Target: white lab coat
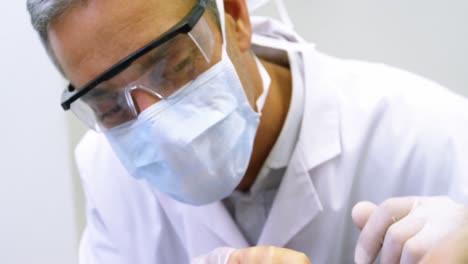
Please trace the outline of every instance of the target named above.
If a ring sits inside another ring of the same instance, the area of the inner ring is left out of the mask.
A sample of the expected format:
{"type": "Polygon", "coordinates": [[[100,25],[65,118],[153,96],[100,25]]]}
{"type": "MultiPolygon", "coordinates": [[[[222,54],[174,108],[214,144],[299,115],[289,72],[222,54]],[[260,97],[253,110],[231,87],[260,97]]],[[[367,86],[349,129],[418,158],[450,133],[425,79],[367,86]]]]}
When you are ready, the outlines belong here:
{"type": "MultiPolygon", "coordinates": [[[[468,101],[429,81],[384,65],[337,59],[323,55],[311,47],[304,46],[301,53],[304,61],[305,89],[305,104],[299,139],[261,235],[257,244],[291,248],[306,253],[313,263],[352,263],[355,243],[359,232],[353,225],[350,215],[352,205],[364,199],[378,203],[390,197],[416,195],[449,195],[464,202],[468,191],[468,101]]],[[[199,207],[182,204],[166,196],[142,180],[138,180],[128,175],[115,156],[102,135],[89,132],[76,149],[76,156],[87,200],[87,226],[81,241],[80,264],[131,264],[189,263],[191,259],[223,246],[242,248],[249,246],[221,202],[199,207]]],[[[292,42],[302,42],[298,36],[268,21],[254,20],[254,27],[271,36],[282,36],[292,42]]]]}

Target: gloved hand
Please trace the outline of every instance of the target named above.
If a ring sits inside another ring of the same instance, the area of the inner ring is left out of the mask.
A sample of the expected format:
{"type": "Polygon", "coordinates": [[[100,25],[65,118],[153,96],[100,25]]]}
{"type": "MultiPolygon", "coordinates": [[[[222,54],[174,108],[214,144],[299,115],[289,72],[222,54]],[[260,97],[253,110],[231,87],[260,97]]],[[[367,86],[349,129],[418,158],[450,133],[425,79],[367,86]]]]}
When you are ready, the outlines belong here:
{"type": "Polygon", "coordinates": [[[458,230],[446,237],[436,245],[427,253],[419,264],[443,264],[447,263],[454,264],[464,264],[468,263],[468,223],[462,231],[458,230]]]}
{"type": "Polygon", "coordinates": [[[218,248],[207,255],[196,259],[192,261],[192,264],[287,264],[291,263],[298,264],[310,264],[310,262],[305,254],[295,251],[289,249],[272,247],[251,247],[244,249],[237,250],[230,248],[218,248]]]}
{"type": "Polygon", "coordinates": [[[227,247],[221,247],[223,248],[218,248],[214,250],[208,254],[207,255],[198,257],[191,261],[191,264],[225,264],[229,263],[227,262],[229,258],[234,251],[236,251],[236,249],[227,247]]]}
{"type": "Polygon", "coordinates": [[[288,249],[283,248],[271,247],[250,247],[252,248],[243,249],[234,251],[226,264],[288,264],[292,263],[297,264],[310,264],[308,257],[303,253],[288,249]]]}
{"type": "Polygon", "coordinates": [[[407,264],[418,263],[429,249],[442,238],[451,232],[462,227],[466,220],[468,208],[456,203],[447,197],[402,197],[388,199],[378,206],[369,202],[358,203],[353,209],[352,215],[354,223],[362,230],[355,251],[355,263],[360,264],[368,264],[373,263],[380,251],[381,253],[380,259],[382,264],[389,264],[398,263],[407,264]]]}

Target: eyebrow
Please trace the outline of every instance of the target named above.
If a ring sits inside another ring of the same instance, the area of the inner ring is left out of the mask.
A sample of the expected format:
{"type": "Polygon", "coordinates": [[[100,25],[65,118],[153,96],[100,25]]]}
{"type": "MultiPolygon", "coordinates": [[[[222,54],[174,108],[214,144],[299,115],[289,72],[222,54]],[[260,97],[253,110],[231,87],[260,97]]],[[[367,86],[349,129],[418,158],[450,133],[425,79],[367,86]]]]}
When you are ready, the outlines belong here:
{"type": "Polygon", "coordinates": [[[149,56],[152,60],[159,59],[163,56],[164,56],[166,52],[170,49],[169,45],[166,44],[168,43],[166,43],[161,46],[157,48],[151,52],[150,51],[149,56]]]}
{"type": "Polygon", "coordinates": [[[164,57],[165,53],[170,49],[169,45],[165,45],[165,44],[161,46],[150,52],[145,56],[141,59],[143,59],[141,63],[136,63],[139,64],[142,66],[143,72],[144,72],[151,66],[155,63],[159,61],[160,59],[164,57]]]}
{"type": "Polygon", "coordinates": [[[112,93],[116,93],[118,92],[111,88],[114,88],[110,86],[100,86],[102,87],[97,87],[92,91],[86,95],[82,96],[84,97],[84,99],[98,98],[103,96],[107,96],[112,93]]]}
{"type": "MultiPolygon", "coordinates": [[[[167,51],[173,47],[170,45],[168,45],[168,42],[148,53],[141,58],[139,62],[138,61],[119,74],[123,74],[129,69],[136,68],[136,74],[139,76],[146,73],[148,69],[160,60],[166,55],[167,51]]],[[[114,92],[119,92],[115,90],[120,88],[118,87],[125,87],[129,84],[121,85],[123,86],[115,85],[109,85],[109,83],[112,79],[101,83],[101,84],[90,91],[88,98],[106,96],[114,92]]],[[[193,58],[196,47],[191,47],[189,56],[177,64],[177,66],[186,63],[189,58],[193,58]]],[[[136,77],[134,81],[138,80],[139,77],[136,77]]],[[[118,75],[113,78],[118,76],[118,75]]]]}

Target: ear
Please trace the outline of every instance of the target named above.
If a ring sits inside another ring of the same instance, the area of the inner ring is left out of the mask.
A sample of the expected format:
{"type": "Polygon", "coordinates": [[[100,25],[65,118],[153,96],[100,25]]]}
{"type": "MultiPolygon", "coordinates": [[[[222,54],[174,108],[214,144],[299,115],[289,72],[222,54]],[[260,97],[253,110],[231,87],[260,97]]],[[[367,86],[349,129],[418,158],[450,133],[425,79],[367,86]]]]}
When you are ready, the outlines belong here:
{"type": "Polygon", "coordinates": [[[250,50],[251,44],[252,31],[251,27],[250,18],[246,2],[246,0],[224,0],[224,5],[226,16],[226,27],[230,16],[232,20],[234,28],[234,32],[233,40],[236,40],[241,52],[245,52],[250,50]]]}

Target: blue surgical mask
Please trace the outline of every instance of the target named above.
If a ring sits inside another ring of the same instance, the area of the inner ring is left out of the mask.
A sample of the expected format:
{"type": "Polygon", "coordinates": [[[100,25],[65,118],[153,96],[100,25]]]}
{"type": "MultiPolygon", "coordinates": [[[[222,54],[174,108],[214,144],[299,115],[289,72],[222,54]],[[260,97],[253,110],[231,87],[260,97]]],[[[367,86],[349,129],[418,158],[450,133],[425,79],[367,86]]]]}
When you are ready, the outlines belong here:
{"type": "Polygon", "coordinates": [[[260,114],[254,111],[250,105],[232,62],[224,51],[222,60],[174,95],[153,105],[141,113],[133,124],[113,128],[106,132],[106,136],[119,159],[132,176],[145,179],[162,192],[179,201],[195,205],[207,204],[221,199],[229,195],[243,178],[250,160],[255,136],[259,123],[260,114]]]}

